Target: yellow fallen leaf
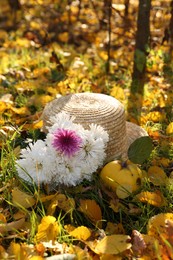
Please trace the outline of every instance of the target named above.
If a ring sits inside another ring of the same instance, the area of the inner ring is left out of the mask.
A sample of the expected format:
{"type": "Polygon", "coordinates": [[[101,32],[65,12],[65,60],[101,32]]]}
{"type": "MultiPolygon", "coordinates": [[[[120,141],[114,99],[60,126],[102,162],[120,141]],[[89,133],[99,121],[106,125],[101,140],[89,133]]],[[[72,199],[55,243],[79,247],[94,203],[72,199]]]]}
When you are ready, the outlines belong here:
{"type": "Polygon", "coordinates": [[[39,242],[46,242],[51,241],[49,240],[55,241],[58,235],[59,231],[59,227],[57,221],[56,223],[56,218],[52,216],[44,216],[41,221],[41,222],[38,227],[38,231],[35,237],[36,241],[39,242]]]}
{"type": "Polygon", "coordinates": [[[46,259],[40,256],[34,256],[28,259],[31,260],[43,260],[46,259]]]}
{"type": "Polygon", "coordinates": [[[86,241],[91,235],[91,231],[86,227],[84,226],[80,226],[76,228],[72,231],[70,232],[69,233],[69,234],[77,239],[86,241]]]}
{"type": "Polygon", "coordinates": [[[100,255],[99,260],[122,260],[123,259],[122,256],[117,255],[105,254],[101,256],[100,255]]]}
{"type": "Polygon", "coordinates": [[[43,125],[43,121],[41,120],[39,121],[32,122],[34,123],[30,126],[34,129],[41,129],[43,125]]]}
{"type": "Polygon", "coordinates": [[[75,200],[73,198],[67,197],[63,194],[58,194],[55,199],[56,200],[58,201],[58,207],[66,212],[70,212],[74,210],[75,208],[75,200]]]}
{"type": "Polygon", "coordinates": [[[166,200],[161,192],[158,190],[159,191],[151,192],[147,191],[143,192],[140,193],[135,196],[136,199],[144,203],[147,203],[156,207],[160,207],[166,205],[166,200]]]}
{"type": "Polygon", "coordinates": [[[161,159],[160,157],[159,164],[160,165],[162,165],[164,167],[168,167],[170,163],[170,160],[167,158],[162,157],[161,159]]]}
{"type": "Polygon", "coordinates": [[[58,193],[54,193],[56,194],[46,195],[47,196],[44,195],[40,197],[39,196],[39,200],[43,203],[48,202],[55,198],[56,197],[58,193]]]}
{"type": "Polygon", "coordinates": [[[30,99],[30,103],[36,106],[36,107],[41,106],[45,106],[46,104],[46,103],[50,102],[53,98],[53,97],[49,95],[45,95],[45,94],[43,95],[35,95],[30,99]]]}
{"type": "Polygon", "coordinates": [[[80,211],[86,215],[90,220],[96,224],[98,222],[102,220],[102,213],[100,207],[96,202],[95,200],[85,199],[87,200],[80,200],[80,205],[78,209],[80,211]]]}
{"type": "Polygon", "coordinates": [[[28,194],[18,189],[19,188],[14,188],[12,191],[12,200],[13,204],[17,207],[29,208],[33,206],[36,202],[35,198],[31,195],[28,194]]]}
{"type": "Polygon", "coordinates": [[[125,231],[123,225],[120,223],[116,224],[111,222],[107,222],[107,225],[105,230],[107,234],[113,235],[114,234],[125,234],[125,231]]]}
{"type": "Polygon", "coordinates": [[[153,112],[149,112],[147,116],[147,120],[152,121],[156,123],[156,122],[160,122],[164,121],[166,117],[164,113],[157,111],[151,111],[153,112]]]}
{"type": "Polygon", "coordinates": [[[68,32],[63,32],[65,33],[59,33],[58,35],[58,39],[62,42],[67,43],[69,39],[69,35],[68,32]]]}
{"type": "Polygon", "coordinates": [[[79,246],[74,246],[74,245],[70,247],[70,249],[69,253],[71,254],[75,254],[76,258],[75,256],[75,259],[80,260],[89,259],[87,260],[91,259],[91,257],[88,251],[83,249],[79,246]]]}
{"type": "Polygon", "coordinates": [[[114,86],[111,91],[110,95],[121,101],[123,101],[125,99],[125,95],[124,90],[123,88],[118,86],[114,86]]]}
{"type": "Polygon", "coordinates": [[[7,102],[0,101],[0,112],[3,113],[8,107],[9,106],[5,103],[7,102]]]}
{"type": "Polygon", "coordinates": [[[146,248],[143,253],[142,258],[138,258],[141,260],[144,260],[157,259],[158,251],[160,251],[160,250],[159,246],[160,247],[158,239],[154,237],[147,234],[142,234],[143,239],[146,245],[146,248]]]}
{"type": "Polygon", "coordinates": [[[16,243],[12,242],[9,247],[8,250],[9,254],[15,258],[12,258],[16,260],[20,259],[24,260],[28,260],[29,255],[28,254],[26,248],[18,243],[16,243]]]}
{"type": "Polygon", "coordinates": [[[173,133],[173,122],[172,122],[167,126],[166,131],[167,136],[168,135],[172,135],[173,133]]]}
{"type": "Polygon", "coordinates": [[[50,216],[54,215],[55,212],[58,205],[58,201],[55,199],[52,201],[51,202],[48,207],[47,210],[46,214],[47,212],[47,215],[52,215],[50,216]]]}
{"type": "Polygon", "coordinates": [[[0,223],[6,223],[7,221],[5,215],[2,213],[0,213],[0,223]]]}
{"type": "Polygon", "coordinates": [[[155,185],[157,186],[164,185],[165,185],[167,181],[167,177],[168,178],[166,174],[162,168],[158,166],[150,166],[148,170],[148,175],[150,182],[151,182],[155,185]]]}
{"type": "Polygon", "coordinates": [[[32,114],[31,113],[27,107],[16,108],[11,106],[11,110],[17,114],[20,115],[24,116],[23,115],[25,116],[28,115],[32,114]]]}
{"type": "Polygon", "coordinates": [[[68,225],[64,225],[65,230],[69,233],[75,229],[76,227],[70,224],[66,224],[68,225]]]}
{"type": "Polygon", "coordinates": [[[106,236],[101,240],[85,242],[89,246],[91,250],[97,254],[101,255],[104,254],[115,254],[115,255],[123,252],[131,248],[132,244],[129,242],[131,238],[127,235],[109,235],[111,236],[106,236]]]}
{"type": "Polygon", "coordinates": [[[47,197],[48,198],[50,197],[50,201],[49,205],[47,209],[47,214],[49,215],[53,215],[56,209],[56,207],[60,208],[61,209],[67,213],[68,213],[72,212],[75,208],[75,200],[73,198],[67,197],[63,194],[58,193],[52,196],[52,195],[51,195],[50,195],[46,197],[41,199],[42,201],[44,200],[45,202],[47,197]],[[51,196],[53,197],[51,199],[51,196]]]}
{"type": "Polygon", "coordinates": [[[7,255],[6,251],[4,247],[0,245],[0,259],[5,259],[7,255]]]}
{"type": "Polygon", "coordinates": [[[148,235],[152,236],[156,238],[160,239],[160,234],[162,234],[166,233],[166,228],[165,224],[166,224],[165,222],[167,219],[173,221],[173,213],[161,213],[159,214],[154,216],[149,219],[147,227],[147,231],[148,235]]]}

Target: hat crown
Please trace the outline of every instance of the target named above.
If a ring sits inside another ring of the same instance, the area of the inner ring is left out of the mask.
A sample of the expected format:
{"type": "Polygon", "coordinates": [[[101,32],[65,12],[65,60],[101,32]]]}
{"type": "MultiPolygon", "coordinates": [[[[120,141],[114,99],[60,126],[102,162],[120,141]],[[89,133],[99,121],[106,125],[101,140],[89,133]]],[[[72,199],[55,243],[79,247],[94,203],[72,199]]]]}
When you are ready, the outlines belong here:
{"type": "Polygon", "coordinates": [[[109,140],[107,145],[106,154],[106,158],[105,162],[108,162],[122,156],[127,148],[126,131],[125,111],[122,105],[119,101],[112,97],[104,94],[90,93],[78,93],[76,94],[71,94],[66,96],[62,96],[59,98],[54,100],[47,104],[44,110],[42,115],[43,121],[43,130],[46,131],[46,127],[51,125],[50,120],[49,122],[50,117],[55,115],[58,113],[63,111],[67,113],[71,116],[74,116],[75,118],[74,122],[82,125],[86,129],[88,129],[90,124],[93,123],[102,126],[109,135],[109,140]]]}

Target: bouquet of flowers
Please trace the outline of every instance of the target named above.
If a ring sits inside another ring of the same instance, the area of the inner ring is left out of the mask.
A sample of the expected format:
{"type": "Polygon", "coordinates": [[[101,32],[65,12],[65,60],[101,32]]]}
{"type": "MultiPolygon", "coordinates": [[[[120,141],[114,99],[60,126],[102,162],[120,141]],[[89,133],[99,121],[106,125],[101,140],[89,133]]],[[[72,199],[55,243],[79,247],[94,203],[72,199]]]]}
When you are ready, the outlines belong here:
{"type": "Polygon", "coordinates": [[[82,125],[74,123],[75,118],[64,112],[61,112],[50,118],[52,127],[48,127],[48,133],[45,140],[38,140],[34,143],[30,143],[28,147],[21,150],[21,156],[16,162],[16,167],[19,177],[28,182],[34,182],[38,185],[43,183],[53,185],[53,186],[61,184],[68,186],[73,186],[78,184],[84,180],[84,179],[91,180],[94,172],[103,165],[106,155],[105,151],[109,137],[107,132],[100,125],[92,124],[89,125],[89,129],[84,129],[82,125]]]}

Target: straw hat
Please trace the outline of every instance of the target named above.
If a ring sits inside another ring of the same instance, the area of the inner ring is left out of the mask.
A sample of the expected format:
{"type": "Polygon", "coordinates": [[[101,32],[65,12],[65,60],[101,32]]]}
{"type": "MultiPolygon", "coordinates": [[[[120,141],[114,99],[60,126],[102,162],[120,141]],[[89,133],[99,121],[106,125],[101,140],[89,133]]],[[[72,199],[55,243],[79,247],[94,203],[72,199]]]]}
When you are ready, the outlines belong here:
{"type": "Polygon", "coordinates": [[[75,116],[74,122],[82,125],[86,129],[88,128],[89,124],[93,123],[102,126],[106,130],[109,135],[109,141],[107,146],[105,163],[121,157],[127,158],[127,151],[131,143],[136,139],[142,136],[146,136],[147,135],[146,131],[139,126],[132,123],[126,121],[125,116],[125,111],[123,105],[116,99],[110,96],[104,94],[92,93],[79,93],[77,94],[71,94],[66,96],[62,96],[48,103],[44,109],[42,114],[43,124],[43,131],[47,133],[47,127],[51,125],[49,120],[51,116],[53,116],[62,111],[63,111],[71,115],[75,116]]]}

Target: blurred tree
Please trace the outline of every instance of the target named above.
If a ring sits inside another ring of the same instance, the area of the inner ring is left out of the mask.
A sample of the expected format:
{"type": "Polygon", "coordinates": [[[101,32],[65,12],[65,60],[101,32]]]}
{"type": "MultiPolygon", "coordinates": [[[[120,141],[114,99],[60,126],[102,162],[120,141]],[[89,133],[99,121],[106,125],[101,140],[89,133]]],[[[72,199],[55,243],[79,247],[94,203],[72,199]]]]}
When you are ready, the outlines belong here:
{"type": "Polygon", "coordinates": [[[125,10],[124,13],[125,17],[128,16],[129,12],[129,8],[130,0],[125,0],[124,2],[125,6],[125,10]]]}
{"type": "Polygon", "coordinates": [[[170,42],[170,59],[173,60],[173,0],[172,0],[170,6],[171,14],[169,26],[169,30],[170,42]]]}
{"type": "Polygon", "coordinates": [[[146,59],[148,54],[149,47],[150,31],[150,16],[151,4],[151,0],[139,0],[138,15],[137,23],[136,42],[134,58],[133,74],[132,75],[131,93],[136,93],[136,92],[141,94],[143,93],[143,89],[145,78],[146,63],[146,59]]]}
{"type": "Polygon", "coordinates": [[[21,5],[19,0],[8,0],[8,2],[12,11],[12,16],[14,28],[16,26],[17,18],[17,11],[21,9],[21,5]]]}

